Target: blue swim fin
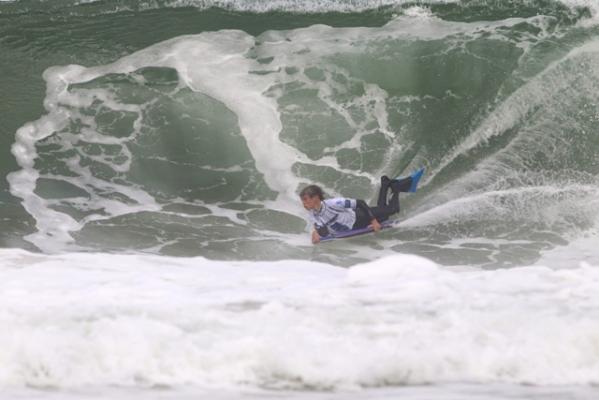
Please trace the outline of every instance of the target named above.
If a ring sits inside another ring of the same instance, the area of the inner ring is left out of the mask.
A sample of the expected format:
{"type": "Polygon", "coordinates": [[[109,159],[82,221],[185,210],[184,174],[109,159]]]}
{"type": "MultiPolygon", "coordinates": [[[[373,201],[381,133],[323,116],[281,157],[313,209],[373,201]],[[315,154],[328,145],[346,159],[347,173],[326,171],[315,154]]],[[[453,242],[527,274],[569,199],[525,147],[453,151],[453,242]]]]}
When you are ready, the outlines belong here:
{"type": "Polygon", "coordinates": [[[421,178],[424,173],[425,169],[424,166],[416,171],[409,176],[413,179],[412,180],[410,188],[408,192],[416,192],[417,190],[418,184],[421,178]]]}
{"type": "Polygon", "coordinates": [[[402,192],[416,192],[417,190],[418,184],[425,170],[424,168],[420,168],[412,173],[409,177],[400,177],[393,180],[391,184],[393,189],[394,190],[402,192]]]}

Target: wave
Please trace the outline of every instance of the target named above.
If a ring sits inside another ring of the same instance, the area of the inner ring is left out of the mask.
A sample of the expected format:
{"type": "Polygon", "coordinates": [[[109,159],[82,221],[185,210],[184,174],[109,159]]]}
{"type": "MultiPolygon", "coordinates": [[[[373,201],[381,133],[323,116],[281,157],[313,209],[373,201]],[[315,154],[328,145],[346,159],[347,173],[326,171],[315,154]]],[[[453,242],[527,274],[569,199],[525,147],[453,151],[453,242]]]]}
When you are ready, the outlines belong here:
{"type": "Polygon", "coordinates": [[[59,65],[46,69],[45,115],[19,128],[12,151],[20,169],[7,175],[11,191],[35,222],[36,230],[24,238],[45,252],[85,250],[134,251],[186,256],[201,255],[222,259],[267,259],[312,258],[347,265],[373,258],[370,238],[357,239],[350,246],[334,245],[314,250],[308,241],[303,213],[296,194],[301,185],[317,182],[330,194],[370,199],[382,174],[398,176],[424,165],[429,171],[418,194],[402,199],[404,225],[376,237],[377,255],[414,251],[446,264],[469,263],[491,267],[534,263],[541,251],[564,243],[596,227],[597,170],[593,161],[599,150],[593,139],[597,93],[597,27],[579,15],[570,19],[568,12],[467,22],[444,19],[435,10],[413,6],[379,27],[335,27],[319,25],[287,30],[270,30],[255,35],[234,29],[179,36],[97,66],[59,65]],[[454,240],[469,240],[456,250],[454,240]]]}
{"type": "Polygon", "coordinates": [[[244,386],[281,389],[328,390],[433,383],[512,383],[538,385],[598,384],[599,368],[597,351],[599,268],[585,265],[556,270],[538,266],[492,271],[446,269],[417,256],[397,255],[347,269],[310,261],[250,262],[220,262],[197,258],[172,258],[157,256],[90,254],[41,255],[18,250],[2,250],[0,320],[7,329],[0,331],[1,386],[5,388],[32,387],[75,388],[87,385],[137,387],[167,386],[232,387],[244,386]]]}

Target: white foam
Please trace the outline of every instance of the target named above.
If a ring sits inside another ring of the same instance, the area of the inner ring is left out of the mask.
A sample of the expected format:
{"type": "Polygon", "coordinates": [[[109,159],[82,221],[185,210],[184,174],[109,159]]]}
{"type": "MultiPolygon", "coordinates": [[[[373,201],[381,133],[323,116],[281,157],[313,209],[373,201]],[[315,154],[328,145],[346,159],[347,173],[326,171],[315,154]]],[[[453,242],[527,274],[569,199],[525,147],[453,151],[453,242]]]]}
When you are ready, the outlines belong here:
{"type": "MultiPolygon", "coordinates": [[[[215,7],[245,12],[264,13],[276,11],[281,12],[308,13],[341,12],[361,12],[369,10],[374,10],[385,7],[398,7],[404,4],[409,4],[414,2],[410,0],[301,0],[297,1],[291,0],[270,0],[266,1],[262,0],[174,0],[167,2],[169,7],[195,7],[205,9],[215,7]]],[[[425,4],[453,3],[458,0],[427,0],[425,4]]]]}
{"type": "MultiPolygon", "coordinates": [[[[399,7],[416,3],[412,0],[266,0],[172,0],[161,3],[146,2],[141,4],[142,9],[152,9],[162,7],[193,7],[204,9],[215,7],[243,12],[263,13],[274,12],[314,13],[337,12],[361,12],[388,7],[399,7]]],[[[570,8],[588,8],[595,18],[599,13],[599,4],[594,0],[560,0],[559,2],[570,8]]],[[[424,6],[438,4],[460,3],[460,0],[419,0],[418,3],[424,6]]],[[[426,8],[419,6],[408,7],[407,13],[418,14],[427,13],[426,8]]],[[[98,0],[79,0],[84,4],[97,1],[98,0]]]]}
{"type": "Polygon", "coordinates": [[[595,0],[560,0],[559,2],[570,8],[583,8],[587,9],[591,12],[592,18],[588,20],[582,20],[579,24],[585,25],[592,24],[596,24],[597,20],[599,17],[599,3],[595,0]]]}
{"type": "Polygon", "coordinates": [[[585,265],[562,271],[541,267],[526,267],[494,271],[451,272],[417,256],[397,255],[347,269],[306,261],[256,262],[216,262],[198,258],[178,258],[97,254],[67,254],[51,256],[4,249],[0,251],[0,335],[0,388],[39,386],[66,388],[114,385],[145,388],[154,385],[216,387],[263,386],[285,388],[346,389],[360,387],[449,382],[557,384],[597,384],[599,373],[599,268],[585,265]]]}
{"type": "Polygon", "coordinates": [[[599,236],[596,231],[591,230],[571,239],[567,245],[558,246],[548,251],[541,252],[541,257],[536,264],[543,265],[558,269],[563,268],[567,266],[571,267],[583,263],[594,265],[599,265],[599,252],[598,250],[599,236]]]}
{"type": "Polygon", "coordinates": [[[499,190],[482,191],[447,201],[439,201],[440,204],[419,212],[402,222],[402,227],[422,227],[428,225],[452,222],[479,221],[484,218],[505,221],[533,222],[547,226],[559,226],[578,214],[585,217],[578,218],[591,221],[596,215],[596,210],[599,203],[599,189],[594,185],[568,184],[570,185],[525,186],[499,190]]]}
{"type": "Polygon", "coordinates": [[[70,84],[79,82],[80,76],[88,76],[85,68],[72,65],[64,67],[52,67],[43,72],[47,87],[44,105],[48,113],[36,121],[26,124],[17,131],[16,140],[11,150],[22,169],[7,175],[11,193],[23,199],[22,203],[27,212],[35,218],[37,232],[24,237],[46,252],[56,252],[67,248],[78,249],[73,243],[71,232],[81,229],[87,221],[102,219],[139,211],[154,211],[160,209],[153,198],[134,185],[123,185],[94,177],[88,167],[80,166],[80,157],[76,155],[62,160],[76,176],[59,176],[50,173],[43,175],[35,168],[35,162],[38,157],[36,146],[37,142],[59,133],[64,148],[76,148],[81,140],[91,143],[120,145],[121,155],[125,157],[125,162],[115,164],[103,155],[92,157],[96,162],[105,164],[117,171],[128,171],[131,161],[131,154],[125,144],[135,136],[120,139],[103,135],[94,129],[84,128],[79,136],[66,132],[60,132],[73,120],[80,120],[88,126],[95,127],[95,122],[78,111],[78,107],[90,106],[94,100],[101,100],[106,107],[120,111],[141,112],[139,106],[121,104],[113,99],[110,93],[101,89],[89,91],[68,90],[70,84]],[[61,203],[59,201],[47,200],[35,193],[37,179],[44,177],[60,179],[69,183],[88,193],[89,200],[73,200],[71,204],[77,204],[84,209],[101,209],[104,213],[93,214],[81,221],[77,221],[68,215],[54,210],[50,207],[61,203]],[[124,194],[136,202],[132,205],[104,198],[97,194],[97,189],[124,194]]]}

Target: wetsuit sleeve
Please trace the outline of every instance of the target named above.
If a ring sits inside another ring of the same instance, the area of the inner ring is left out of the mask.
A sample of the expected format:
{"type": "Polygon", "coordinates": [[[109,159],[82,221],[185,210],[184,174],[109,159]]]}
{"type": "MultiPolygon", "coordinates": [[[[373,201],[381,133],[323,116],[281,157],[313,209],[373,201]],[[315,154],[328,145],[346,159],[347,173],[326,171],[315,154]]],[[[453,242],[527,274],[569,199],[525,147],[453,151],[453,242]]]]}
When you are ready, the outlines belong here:
{"type": "Polygon", "coordinates": [[[363,211],[365,215],[367,215],[370,219],[371,220],[375,219],[375,217],[371,209],[366,203],[364,200],[358,199],[356,201],[356,209],[359,209],[363,211]]]}
{"type": "Polygon", "coordinates": [[[314,224],[314,229],[316,230],[320,237],[324,237],[329,235],[329,231],[327,227],[325,226],[320,226],[316,224],[314,224]]]}

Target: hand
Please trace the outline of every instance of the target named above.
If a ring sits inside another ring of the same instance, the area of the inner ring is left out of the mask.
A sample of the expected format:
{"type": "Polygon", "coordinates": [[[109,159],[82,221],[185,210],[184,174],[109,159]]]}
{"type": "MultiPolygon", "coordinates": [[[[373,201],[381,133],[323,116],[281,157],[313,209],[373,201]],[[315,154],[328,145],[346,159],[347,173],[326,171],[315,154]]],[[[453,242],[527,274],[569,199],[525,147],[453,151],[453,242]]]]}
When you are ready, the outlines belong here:
{"type": "Polygon", "coordinates": [[[312,243],[314,244],[318,244],[320,241],[320,236],[316,230],[313,230],[312,233],[312,243]]]}
{"type": "Polygon", "coordinates": [[[381,230],[381,224],[375,219],[374,218],[371,222],[371,225],[370,225],[374,232],[377,232],[381,230]]]}

